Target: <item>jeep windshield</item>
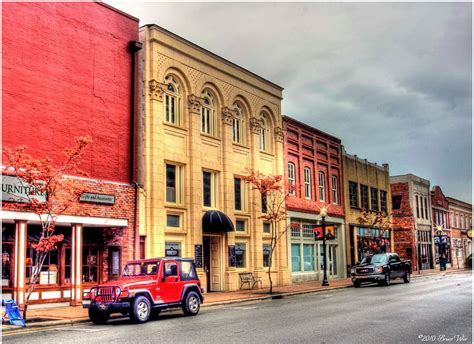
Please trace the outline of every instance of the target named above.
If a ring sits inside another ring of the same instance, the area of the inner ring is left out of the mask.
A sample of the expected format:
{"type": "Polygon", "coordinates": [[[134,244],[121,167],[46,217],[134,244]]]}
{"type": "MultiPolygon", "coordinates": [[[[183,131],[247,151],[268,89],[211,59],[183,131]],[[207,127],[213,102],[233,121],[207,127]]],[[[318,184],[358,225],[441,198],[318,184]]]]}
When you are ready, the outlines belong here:
{"type": "Polygon", "coordinates": [[[361,262],[361,264],[376,264],[385,263],[387,259],[386,255],[382,254],[375,254],[375,255],[363,258],[361,262]]]}
{"type": "Polygon", "coordinates": [[[155,261],[157,262],[140,262],[128,263],[124,268],[122,276],[138,276],[153,275],[157,275],[159,267],[159,261],[155,261]]]}

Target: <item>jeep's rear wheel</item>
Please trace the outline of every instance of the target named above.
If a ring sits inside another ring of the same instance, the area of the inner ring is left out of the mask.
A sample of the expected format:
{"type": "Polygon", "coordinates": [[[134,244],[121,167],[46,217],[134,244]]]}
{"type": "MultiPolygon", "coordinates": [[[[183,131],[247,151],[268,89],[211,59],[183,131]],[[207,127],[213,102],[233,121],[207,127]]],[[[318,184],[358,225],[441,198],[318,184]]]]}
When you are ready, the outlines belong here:
{"type": "Polygon", "coordinates": [[[130,315],[131,320],[135,323],[142,323],[146,322],[149,318],[151,313],[151,306],[150,302],[147,297],[143,296],[139,296],[135,298],[130,315]]]}
{"type": "Polygon", "coordinates": [[[104,324],[109,320],[110,316],[109,312],[105,311],[101,311],[93,308],[89,308],[88,315],[89,313],[89,318],[94,324],[99,325],[104,324]]]}
{"type": "Polygon", "coordinates": [[[193,291],[189,291],[191,292],[187,293],[182,307],[184,314],[190,316],[194,316],[198,314],[200,309],[200,299],[199,295],[195,292],[193,291]]]}

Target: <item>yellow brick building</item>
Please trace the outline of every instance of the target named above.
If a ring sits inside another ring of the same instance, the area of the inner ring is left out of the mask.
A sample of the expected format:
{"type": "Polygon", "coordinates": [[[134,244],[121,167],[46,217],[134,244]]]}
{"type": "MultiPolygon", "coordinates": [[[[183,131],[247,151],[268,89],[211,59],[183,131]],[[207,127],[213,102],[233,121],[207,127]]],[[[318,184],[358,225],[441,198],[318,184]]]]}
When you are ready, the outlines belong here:
{"type": "MultiPolygon", "coordinates": [[[[260,195],[241,180],[249,167],[267,174],[283,174],[283,136],[281,112],[282,88],[156,25],[148,25],[141,28],[140,40],[143,44],[139,68],[142,72],[142,107],[139,112],[138,130],[143,136],[138,136],[139,170],[145,171],[139,178],[145,188],[141,198],[140,243],[145,257],[176,256],[195,258],[202,283],[206,291],[230,291],[240,288],[238,273],[247,271],[259,274],[267,285],[264,268],[269,237],[266,226],[259,217],[262,212],[260,195]],[[223,213],[232,221],[234,230],[211,222],[223,213]]],[[[274,280],[278,286],[290,283],[286,242],[282,240],[274,255],[274,280]]]]}
{"type": "Polygon", "coordinates": [[[355,155],[349,155],[343,148],[343,160],[344,202],[346,221],[346,256],[348,265],[354,265],[356,261],[359,261],[366,255],[382,252],[394,252],[393,234],[392,230],[381,230],[380,225],[370,226],[371,222],[360,224],[358,220],[364,210],[368,210],[372,215],[369,220],[374,219],[373,215],[377,213],[388,215],[384,218],[389,221],[392,208],[391,192],[389,172],[389,168],[388,164],[379,165],[367,161],[367,159],[361,159],[355,155]]]}

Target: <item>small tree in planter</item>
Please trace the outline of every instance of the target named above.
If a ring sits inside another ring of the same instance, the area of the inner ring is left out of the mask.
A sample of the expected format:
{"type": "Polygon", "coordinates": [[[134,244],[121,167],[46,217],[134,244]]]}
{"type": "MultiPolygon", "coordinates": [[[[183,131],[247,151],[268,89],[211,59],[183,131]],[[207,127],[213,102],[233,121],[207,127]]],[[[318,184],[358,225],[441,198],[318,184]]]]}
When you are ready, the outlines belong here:
{"type": "Polygon", "coordinates": [[[266,208],[262,212],[261,219],[270,224],[270,247],[267,274],[269,279],[269,294],[272,294],[273,290],[273,282],[271,274],[273,254],[279,241],[286,233],[291,226],[286,227],[287,214],[285,204],[285,202],[291,190],[285,190],[285,187],[282,182],[282,176],[278,175],[265,175],[260,172],[253,170],[248,170],[248,175],[242,178],[246,183],[250,184],[253,190],[257,190],[261,196],[262,200],[262,206],[266,208]],[[285,228],[279,232],[280,223],[285,222],[285,228]]]}
{"type": "Polygon", "coordinates": [[[72,179],[62,177],[67,173],[87,175],[77,168],[86,148],[92,141],[90,136],[76,137],[76,147],[65,149],[66,160],[58,166],[49,158],[35,159],[26,153],[26,146],[19,146],[12,149],[7,147],[3,147],[4,163],[5,167],[3,174],[16,177],[23,190],[28,190],[23,198],[10,193],[9,203],[18,208],[37,214],[41,227],[41,233],[38,242],[33,245],[36,255],[29,280],[29,285],[26,293],[23,317],[25,319],[30,298],[36,286],[45,260],[49,253],[57,248],[57,244],[63,240],[63,235],[54,234],[57,219],[62,214],[72,205],[77,202],[82,191],[75,186],[72,179]]]}

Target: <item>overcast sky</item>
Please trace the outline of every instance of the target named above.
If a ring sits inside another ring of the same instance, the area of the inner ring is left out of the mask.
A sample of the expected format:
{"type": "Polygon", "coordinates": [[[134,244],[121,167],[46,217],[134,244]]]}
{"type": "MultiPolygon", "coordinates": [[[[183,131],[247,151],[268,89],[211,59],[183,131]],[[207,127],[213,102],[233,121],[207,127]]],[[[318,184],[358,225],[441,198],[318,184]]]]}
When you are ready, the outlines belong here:
{"type": "Polygon", "coordinates": [[[391,175],[411,173],[430,180],[432,185],[440,185],[446,195],[471,202],[472,184],[472,94],[471,85],[472,69],[471,3],[131,3],[107,2],[112,5],[139,18],[140,25],[155,23],[283,87],[282,114],[290,116],[340,138],[349,153],[379,164],[389,162],[391,175]]]}

